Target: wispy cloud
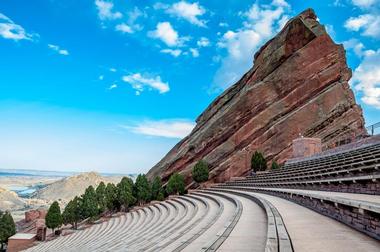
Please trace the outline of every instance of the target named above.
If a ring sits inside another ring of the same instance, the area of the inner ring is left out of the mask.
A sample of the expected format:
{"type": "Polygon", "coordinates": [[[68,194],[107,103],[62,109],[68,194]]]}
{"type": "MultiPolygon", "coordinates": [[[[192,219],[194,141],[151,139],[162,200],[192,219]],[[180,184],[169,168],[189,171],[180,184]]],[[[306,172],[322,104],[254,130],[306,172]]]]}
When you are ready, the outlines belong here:
{"type": "Polygon", "coordinates": [[[285,23],[288,18],[286,14],[290,8],[288,3],[283,0],[275,0],[269,5],[259,5],[258,3],[254,3],[247,11],[239,13],[242,18],[244,19],[241,28],[234,30],[229,30],[222,35],[217,44],[218,47],[227,51],[227,56],[226,56],[220,60],[221,64],[214,77],[212,90],[216,90],[225,89],[238,80],[243,73],[252,65],[252,60],[254,52],[267,40],[271,38],[285,23]]]}
{"type": "Polygon", "coordinates": [[[195,123],[188,120],[178,119],[174,119],[172,120],[146,121],[138,123],[132,126],[128,125],[121,125],[120,127],[127,129],[133,132],[133,133],[151,136],[170,138],[182,138],[188,135],[192,130],[195,126],[195,123]]]}
{"type": "Polygon", "coordinates": [[[98,15],[101,20],[113,20],[118,19],[123,17],[122,13],[117,11],[113,11],[113,9],[114,5],[112,1],[95,0],[95,4],[98,10],[98,15]]]}
{"type": "Polygon", "coordinates": [[[208,38],[204,37],[202,37],[197,41],[197,45],[200,47],[206,47],[210,46],[210,42],[208,38]]]}
{"type": "Polygon", "coordinates": [[[48,47],[59,54],[66,56],[70,55],[69,54],[68,50],[64,49],[61,49],[59,46],[51,44],[48,44],[48,47]]]}
{"type": "Polygon", "coordinates": [[[135,74],[126,75],[122,77],[123,81],[128,83],[136,90],[136,94],[139,95],[145,88],[154,89],[159,91],[159,93],[165,93],[169,91],[170,90],[169,85],[167,82],[162,81],[160,76],[155,76],[151,77],[147,75],[144,75],[140,73],[133,73],[135,74]]]}
{"type": "Polygon", "coordinates": [[[172,49],[166,48],[168,49],[162,49],[160,52],[167,54],[169,54],[173,56],[173,57],[177,57],[181,55],[182,51],[179,49],[172,49]]]}
{"type": "Polygon", "coordinates": [[[6,39],[9,39],[17,41],[22,40],[28,40],[32,41],[34,36],[38,35],[36,34],[31,34],[27,33],[23,27],[19,25],[14,23],[11,19],[4,15],[4,14],[0,13],[0,36],[6,39]]]}

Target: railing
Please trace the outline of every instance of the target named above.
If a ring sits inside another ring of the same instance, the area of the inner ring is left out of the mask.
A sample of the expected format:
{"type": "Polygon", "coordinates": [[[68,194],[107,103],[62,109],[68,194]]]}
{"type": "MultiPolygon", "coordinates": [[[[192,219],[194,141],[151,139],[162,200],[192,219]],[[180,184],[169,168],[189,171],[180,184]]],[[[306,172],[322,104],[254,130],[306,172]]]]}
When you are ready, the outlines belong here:
{"type": "Polygon", "coordinates": [[[374,135],[376,135],[380,133],[380,130],[376,130],[380,128],[380,122],[379,122],[377,123],[376,123],[367,127],[366,128],[366,129],[368,133],[369,134],[373,136],[374,135]]]}

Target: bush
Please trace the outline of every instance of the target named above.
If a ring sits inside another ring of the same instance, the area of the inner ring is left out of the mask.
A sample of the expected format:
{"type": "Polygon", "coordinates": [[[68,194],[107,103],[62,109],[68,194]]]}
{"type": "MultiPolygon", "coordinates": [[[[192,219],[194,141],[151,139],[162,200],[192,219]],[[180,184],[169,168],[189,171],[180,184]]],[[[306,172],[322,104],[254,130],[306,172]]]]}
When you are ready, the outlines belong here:
{"type": "Polygon", "coordinates": [[[208,180],[209,176],[209,170],[208,165],[205,161],[201,160],[197,162],[192,171],[192,176],[194,181],[198,183],[204,182],[208,180]]]}
{"type": "Polygon", "coordinates": [[[63,219],[61,213],[60,207],[57,201],[54,201],[51,206],[50,206],[45,218],[46,225],[47,227],[52,229],[52,230],[54,234],[54,229],[58,228],[62,225],[63,221],[63,219]]]}
{"type": "Polygon", "coordinates": [[[257,151],[254,151],[256,152],[252,155],[251,162],[251,168],[254,172],[261,171],[265,171],[267,168],[267,164],[265,159],[262,153],[257,151]]]}
{"type": "Polygon", "coordinates": [[[275,170],[280,168],[280,167],[276,161],[273,161],[271,167],[272,170],[275,170]]]}
{"type": "Polygon", "coordinates": [[[8,238],[12,236],[16,233],[16,229],[14,221],[10,213],[8,212],[1,212],[0,210],[0,250],[2,250],[4,246],[4,244],[8,242],[8,238]]]}
{"type": "Polygon", "coordinates": [[[78,222],[81,220],[81,199],[78,197],[76,197],[68,203],[65,208],[62,215],[64,224],[71,224],[73,229],[77,229],[78,222]]]}
{"type": "Polygon", "coordinates": [[[168,182],[167,187],[167,193],[170,195],[174,194],[178,194],[183,195],[185,192],[185,183],[183,175],[182,175],[178,173],[173,173],[175,174],[172,174],[168,182]]]}
{"type": "Polygon", "coordinates": [[[106,187],[106,195],[107,209],[111,211],[115,210],[120,208],[120,204],[118,200],[118,191],[117,187],[113,184],[112,183],[108,183],[106,187]]]}
{"type": "Polygon", "coordinates": [[[143,203],[149,202],[149,201],[151,198],[151,188],[150,184],[148,180],[144,174],[139,174],[136,180],[135,185],[135,192],[136,198],[140,205],[143,203]]]}
{"type": "Polygon", "coordinates": [[[152,183],[151,195],[151,199],[153,200],[157,200],[162,201],[164,198],[164,193],[163,191],[161,178],[158,176],[156,177],[155,177],[152,183]]]}
{"type": "Polygon", "coordinates": [[[133,195],[133,181],[129,178],[125,177],[124,176],[118,185],[117,184],[118,192],[118,200],[120,204],[124,209],[125,210],[127,210],[129,206],[133,206],[135,204],[136,200],[136,199],[133,195]]]}
{"type": "Polygon", "coordinates": [[[82,215],[86,220],[86,218],[90,218],[90,220],[94,220],[98,214],[99,212],[98,207],[97,196],[94,188],[92,187],[94,186],[89,186],[85,191],[85,192],[82,196],[82,206],[81,204],[82,211],[82,215]]]}
{"type": "Polygon", "coordinates": [[[106,188],[106,186],[103,181],[98,185],[98,186],[96,189],[96,194],[98,206],[99,213],[104,213],[107,208],[106,188]]]}

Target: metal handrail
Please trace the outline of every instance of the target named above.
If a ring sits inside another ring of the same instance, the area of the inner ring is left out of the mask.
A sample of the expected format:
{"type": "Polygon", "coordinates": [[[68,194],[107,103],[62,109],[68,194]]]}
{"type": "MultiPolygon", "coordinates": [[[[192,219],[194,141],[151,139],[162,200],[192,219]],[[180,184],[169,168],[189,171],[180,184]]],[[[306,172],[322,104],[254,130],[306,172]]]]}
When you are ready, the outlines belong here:
{"type": "Polygon", "coordinates": [[[372,136],[376,134],[375,131],[375,129],[380,128],[380,122],[379,122],[377,123],[376,123],[367,127],[366,128],[367,132],[371,135],[372,135],[372,136]]]}

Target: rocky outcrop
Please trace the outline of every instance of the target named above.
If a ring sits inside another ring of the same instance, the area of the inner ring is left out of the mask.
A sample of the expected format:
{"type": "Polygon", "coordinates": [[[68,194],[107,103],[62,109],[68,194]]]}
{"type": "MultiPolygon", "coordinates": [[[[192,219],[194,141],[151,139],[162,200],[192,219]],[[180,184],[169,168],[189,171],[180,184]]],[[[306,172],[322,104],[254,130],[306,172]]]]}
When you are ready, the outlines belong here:
{"type": "Polygon", "coordinates": [[[205,159],[210,165],[210,182],[222,182],[232,177],[245,175],[249,170],[252,151],[261,150],[269,161],[274,160],[280,163],[291,157],[292,150],[291,145],[293,140],[301,134],[306,137],[318,137],[322,139],[323,148],[326,148],[343,139],[352,138],[366,134],[361,108],[356,104],[354,96],[348,84],[352,71],[347,67],[344,47],[334,43],[323,26],[319,24],[313,10],[308,9],[288,22],[279,34],[265,44],[254,56],[254,66],[234,85],[217,98],[197,119],[197,124],[191,134],[178,143],[162,160],[149,171],[148,177],[159,175],[165,180],[174,172],[178,171],[186,175],[189,184],[191,169],[198,160],[205,159]]]}

